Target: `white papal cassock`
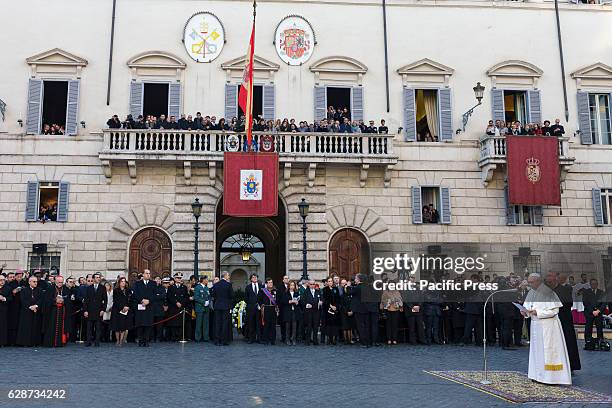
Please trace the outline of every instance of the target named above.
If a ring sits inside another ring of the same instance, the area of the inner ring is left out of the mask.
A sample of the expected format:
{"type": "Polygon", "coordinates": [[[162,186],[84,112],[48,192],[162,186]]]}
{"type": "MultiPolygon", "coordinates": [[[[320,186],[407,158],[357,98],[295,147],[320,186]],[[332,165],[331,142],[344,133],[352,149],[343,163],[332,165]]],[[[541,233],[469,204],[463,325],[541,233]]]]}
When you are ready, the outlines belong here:
{"type": "Polygon", "coordinates": [[[571,385],[571,373],[567,349],[561,323],[557,315],[562,304],[556,294],[542,283],[537,289],[531,289],[527,296],[523,306],[527,309],[536,311],[538,316],[531,316],[529,366],[528,377],[533,380],[548,384],[562,384],[571,385]]]}

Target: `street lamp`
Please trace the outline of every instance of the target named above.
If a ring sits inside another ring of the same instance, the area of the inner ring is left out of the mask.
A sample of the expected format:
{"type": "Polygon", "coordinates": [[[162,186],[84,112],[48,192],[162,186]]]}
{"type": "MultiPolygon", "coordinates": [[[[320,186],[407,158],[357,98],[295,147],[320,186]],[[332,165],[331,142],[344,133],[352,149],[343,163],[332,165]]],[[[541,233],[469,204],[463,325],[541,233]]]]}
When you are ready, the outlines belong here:
{"type": "Polygon", "coordinates": [[[194,230],[195,234],[194,253],[194,275],[197,282],[199,279],[199,228],[200,230],[199,223],[199,218],[201,215],[202,205],[197,197],[191,205],[193,215],[195,219],[194,230]]]}
{"type": "Polygon", "coordinates": [[[475,108],[482,104],[482,100],[484,95],[485,87],[480,84],[478,81],[476,85],[473,89],[476,98],[478,102],[476,105],[463,114],[463,131],[465,131],[465,128],[468,122],[469,118],[472,114],[475,108]]]}
{"type": "Polygon", "coordinates": [[[303,222],[302,226],[303,238],[303,248],[302,252],[303,256],[303,270],[301,280],[309,280],[307,269],[307,253],[306,230],[307,232],[306,217],[308,216],[309,208],[309,204],[303,197],[298,205],[299,212],[303,222]]]}

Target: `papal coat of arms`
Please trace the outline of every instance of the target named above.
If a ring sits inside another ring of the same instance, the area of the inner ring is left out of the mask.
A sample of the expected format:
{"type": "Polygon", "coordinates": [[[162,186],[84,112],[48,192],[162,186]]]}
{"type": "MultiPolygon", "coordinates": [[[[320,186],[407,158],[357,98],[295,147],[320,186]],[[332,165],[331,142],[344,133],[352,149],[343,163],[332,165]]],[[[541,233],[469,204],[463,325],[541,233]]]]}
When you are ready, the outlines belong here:
{"type": "Polygon", "coordinates": [[[239,150],[239,140],[238,136],[232,134],[227,137],[226,146],[226,150],[230,152],[235,152],[239,150]]]}
{"type": "Polygon", "coordinates": [[[541,161],[537,159],[532,157],[526,160],[526,176],[528,180],[532,183],[537,183],[541,179],[540,162],[541,161]]]}
{"type": "Polygon", "coordinates": [[[290,65],[300,65],[307,61],[312,54],[313,48],[316,43],[313,30],[309,23],[303,18],[299,16],[288,16],[280,22],[276,30],[275,39],[276,50],[279,56],[284,62],[290,65]]]}
{"type": "Polygon", "coordinates": [[[219,56],[225,43],[225,33],[224,28],[220,20],[214,14],[207,12],[201,12],[192,15],[185,25],[183,36],[183,43],[188,54],[194,61],[206,63],[211,62],[219,56]]]}
{"type": "Polygon", "coordinates": [[[262,200],[262,170],[241,170],[240,173],[241,186],[240,187],[240,200],[262,200]]]}

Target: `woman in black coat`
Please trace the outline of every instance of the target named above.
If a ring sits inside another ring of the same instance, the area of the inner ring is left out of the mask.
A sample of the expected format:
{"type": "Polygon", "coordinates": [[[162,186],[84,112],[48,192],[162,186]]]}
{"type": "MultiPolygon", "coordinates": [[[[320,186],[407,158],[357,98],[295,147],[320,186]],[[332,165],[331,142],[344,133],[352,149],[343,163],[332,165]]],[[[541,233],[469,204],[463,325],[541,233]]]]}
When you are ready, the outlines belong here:
{"type": "Polygon", "coordinates": [[[326,285],[322,291],[322,299],[323,305],[322,312],[324,315],[324,327],[326,335],[328,338],[328,344],[335,345],[338,337],[340,324],[340,298],[338,288],[333,285],[333,280],[330,276],[326,281],[326,285]]]}
{"type": "Polygon", "coordinates": [[[353,335],[353,331],[356,330],[356,325],[353,313],[351,309],[351,291],[352,287],[348,285],[346,279],[342,279],[340,284],[343,289],[342,294],[340,297],[340,310],[341,328],[343,332],[344,344],[354,344],[353,335]]]}
{"type": "Polygon", "coordinates": [[[115,345],[120,346],[126,342],[128,330],[133,327],[133,314],[130,305],[131,290],[127,286],[127,280],[122,276],[117,282],[113,294],[113,304],[111,312],[111,322],[110,324],[111,330],[115,332],[117,341],[115,345]]]}
{"type": "Polygon", "coordinates": [[[282,324],[284,324],[287,336],[286,345],[296,345],[297,325],[300,318],[299,293],[295,281],[289,281],[288,288],[286,294],[281,305],[283,321],[282,324]]]}

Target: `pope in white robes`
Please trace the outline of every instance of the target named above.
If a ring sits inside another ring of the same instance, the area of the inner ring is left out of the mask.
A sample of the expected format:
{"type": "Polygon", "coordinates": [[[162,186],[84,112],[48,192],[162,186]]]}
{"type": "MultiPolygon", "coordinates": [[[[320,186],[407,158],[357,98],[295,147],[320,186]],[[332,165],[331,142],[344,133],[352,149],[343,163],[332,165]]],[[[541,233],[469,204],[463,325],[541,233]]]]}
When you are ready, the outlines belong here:
{"type": "Polygon", "coordinates": [[[541,383],[568,385],[572,385],[569,359],[561,323],[557,315],[562,304],[555,292],[543,284],[539,274],[531,274],[527,280],[531,288],[523,305],[526,310],[520,312],[526,317],[531,317],[530,338],[530,348],[528,378],[541,383]]]}

